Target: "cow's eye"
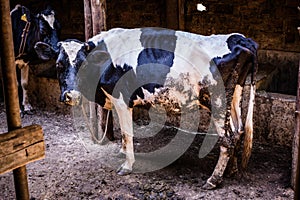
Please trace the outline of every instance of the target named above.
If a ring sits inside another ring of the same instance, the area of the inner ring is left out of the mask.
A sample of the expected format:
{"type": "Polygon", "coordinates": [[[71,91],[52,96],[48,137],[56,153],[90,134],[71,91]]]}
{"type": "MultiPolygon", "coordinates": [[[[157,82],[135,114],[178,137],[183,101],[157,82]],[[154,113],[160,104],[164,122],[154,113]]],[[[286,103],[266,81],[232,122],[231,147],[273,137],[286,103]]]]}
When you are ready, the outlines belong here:
{"type": "Polygon", "coordinates": [[[47,34],[46,31],[47,30],[41,29],[40,31],[41,35],[46,35],[47,34]]]}

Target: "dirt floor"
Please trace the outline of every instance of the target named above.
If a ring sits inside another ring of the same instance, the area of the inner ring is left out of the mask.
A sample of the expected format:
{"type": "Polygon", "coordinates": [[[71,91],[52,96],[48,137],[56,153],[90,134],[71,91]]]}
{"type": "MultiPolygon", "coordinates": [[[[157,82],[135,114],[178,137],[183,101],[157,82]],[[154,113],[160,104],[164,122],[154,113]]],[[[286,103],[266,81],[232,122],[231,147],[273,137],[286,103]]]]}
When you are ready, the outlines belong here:
{"type": "MultiPolygon", "coordinates": [[[[293,199],[293,191],[290,187],[291,155],[291,149],[283,147],[255,142],[248,170],[249,178],[225,177],[222,184],[215,190],[207,191],[200,188],[210,176],[218,158],[218,151],[217,147],[204,158],[198,159],[198,152],[202,138],[197,136],[187,152],[173,163],[162,169],[145,173],[135,173],[124,176],[117,175],[115,171],[122,158],[115,157],[120,145],[120,140],[101,146],[93,143],[90,139],[87,128],[74,120],[74,116],[37,110],[36,114],[31,116],[25,116],[22,120],[23,125],[40,124],[43,128],[46,146],[46,158],[27,165],[28,179],[31,199],[45,199],[49,200],[66,199],[231,199],[271,199],[293,199]]],[[[12,172],[0,175],[0,200],[15,199],[13,177],[12,172]]],[[[157,137],[154,141],[134,141],[138,151],[142,151],[152,145],[161,142],[157,137]]],[[[3,103],[0,103],[0,132],[6,132],[6,121],[3,103]]],[[[115,129],[117,136],[120,129],[115,129]]]]}

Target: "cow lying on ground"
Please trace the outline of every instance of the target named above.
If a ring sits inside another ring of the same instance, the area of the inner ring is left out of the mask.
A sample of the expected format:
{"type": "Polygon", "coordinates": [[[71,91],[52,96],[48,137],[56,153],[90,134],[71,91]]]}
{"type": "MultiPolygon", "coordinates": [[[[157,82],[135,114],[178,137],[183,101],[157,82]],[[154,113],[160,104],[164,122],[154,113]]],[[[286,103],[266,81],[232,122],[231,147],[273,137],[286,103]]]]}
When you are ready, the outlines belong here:
{"type": "MultiPolygon", "coordinates": [[[[135,160],[133,144],[132,108],[137,105],[149,103],[154,104],[158,103],[170,108],[174,105],[186,106],[186,111],[195,104],[201,108],[211,110],[211,117],[220,139],[220,154],[218,162],[213,173],[204,186],[207,190],[214,188],[220,183],[229,159],[232,158],[234,166],[233,170],[237,170],[237,160],[234,152],[240,138],[244,131],[241,115],[241,98],[247,75],[251,73],[251,87],[248,112],[245,124],[245,135],[242,168],[246,168],[251,153],[253,125],[252,120],[255,89],[255,74],[257,70],[257,58],[256,53],[258,46],[254,41],[238,34],[203,36],[185,32],[154,28],[143,28],[139,29],[113,29],[107,32],[103,32],[84,43],[77,40],[67,40],[59,43],[60,51],[56,64],[61,93],[60,100],[72,106],[80,104],[82,94],[88,99],[107,109],[112,109],[112,104],[118,113],[122,137],[122,152],[126,154],[126,160],[118,170],[118,174],[122,175],[130,173],[135,160]]],[[[176,108],[176,112],[181,112],[176,108]]]]}
{"type": "Polygon", "coordinates": [[[39,61],[46,61],[56,56],[58,52],[57,44],[59,40],[58,37],[60,26],[56,18],[53,10],[49,6],[39,14],[35,15],[30,12],[28,8],[18,5],[10,12],[12,22],[12,26],[14,45],[14,51],[16,58],[16,64],[20,70],[20,79],[18,82],[22,89],[22,93],[19,94],[22,99],[22,108],[23,114],[33,114],[33,109],[29,102],[27,93],[28,87],[29,65],[31,63],[35,63],[39,61]]]}

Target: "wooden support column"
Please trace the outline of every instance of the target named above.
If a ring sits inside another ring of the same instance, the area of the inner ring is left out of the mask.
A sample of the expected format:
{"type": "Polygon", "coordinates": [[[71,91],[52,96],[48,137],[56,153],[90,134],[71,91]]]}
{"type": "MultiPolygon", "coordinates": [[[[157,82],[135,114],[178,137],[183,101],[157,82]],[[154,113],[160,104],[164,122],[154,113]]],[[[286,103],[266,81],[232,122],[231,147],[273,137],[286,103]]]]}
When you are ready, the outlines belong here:
{"type": "MultiPolygon", "coordinates": [[[[297,93],[296,102],[295,125],[295,130],[293,142],[293,149],[292,154],[293,152],[292,168],[291,183],[292,187],[294,190],[294,199],[297,200],[300,198],[299,183],[299,175],[300,171],[299,167],[300,157],[299,151],[300,153],[300,59],[299,62],[298,81],[297,93]]],[[[300,36],[300,27],[297,28],[298,30],[300,36]]],[[[298,6],[298,10],[300,11],[300,6],[298,6]]]]}
{"type": "Polygon", "coordinates": [[[294,138],[293,155],[293,174],[296,173],[294,174],[296,175],[292,175],[292,183],[294,180],[294,191],[295,191],[294,195],[294,199],[297,200],[300,198],[299,183],[300,179],[299,178],[300,169],[299,168],[300,156],[299,151],[300,153],[300,61],[299,63],[298,82],[297,94],[296,103],[296,117],[295,134],[294,138]]]}
{"type": "Polygon", "coordinates": [[[100,10],[101,8],[100,17],[100,21],[101,27],[100,25],[101,31],[107,31],[107,26],[106,15],[107,17],[106,10],[106,0],[101,0],[100,3],[100,10]]]}
{"type": "Polygon", "coordinates": [[[0,0],[0,27],[1,39],[0,43],[1,53],[2,75],[4,94],[5,105],[6,109],[8,132],[0,135],[0,173],[2,173],[13,170],[15,187],[16,199],[19,200],[29,200],[29,193],[26,166],[26,164],[33,161],[44,157],[44,145],[42,129],[41,127],[37,125],[32,127],[22,128],[20,113],[16,73],[15,58],[13,46],[12,27],[10,13],[9,1],[5,0],[0,0]]]}
{"type": "Polygon", "coordinates": [[[178,0],[167,0],[165,1],[166,9],[166,19],[167,25],[166,23],[167,28],[175,30],[178,30],[179,28],[179,17],[178,4],[178,0]]]}
{"type": "Polygon", "coordinates": [[[93,26],[92,32],[93,30],[93,35],[96,35],[100,33],[101,31],[101,19],[100,17],[101,13],[100,0],[91,0],[91,5],[92,21],[92,28],[93,26]]]}
{"type": "MultiPolygon", "coordinates": [[[[1,0],[1,12],[0,10],[1,26],[0,24],[1,29],[0,33],[1,33],[1,58],[3,80],[4,96],[6,108],[7,119],[8,131],[17,130],[15,129],[21,128],[20,110],[18,96],[17,82],[16,75],[15,58],[13,48],[12,26],[11,23],[10,10],[9,1],[5,0],[1,0]]],[[[29,199],[29,194],[27,177],[26,166],[23,166],[18,168],[13,171],[14,177],[15,186],[16,194],[16,199],[20,199],[25,200],[29,199]]]]}
{"type": "Polygon", "coordinates": [[[185,0],[178,0],[178,9],[179,15],[178,13],[179,19],[179,29],[183,31],[185,30],[185,0]]]}
{"type": "Polygon", "coordinates": [[[85,39],[87,40],[93,36],[98,34],[102,31],[107,29],[106,22],[106,0],[83,0],[84,2],[84,6],[85,26],[85,39]]]}
{"type": "MultiPolygon", "coordinates": [[[[106,0],[84,0],[84,5],[85,27],[85,39],[86,41],[93,36],[98,34],[102,31],[106,31],[107,29],[106,18],[106,0]]],[[[93,130],[96,130],[96,133],[92,133],[90,134],[95,134],[94,136],[98,139],[102,139],[98,137],[98,131],[100,128],[104,132],[105,128],[107,113],[107,111],[105,110],[100,106],[92,102],[89,102],[90,117],[90,121],[93,126],[93,130]]],[[[114,138],[113,133],[113,118],[112,114],[110,114],[108,124],[107,137],[111,140],[114,138]]]]}
{"type": "Polygon", "coordinates": [[[85,28],[85,41],[86,41],[93,36],[92,18],[91,9],[91,7],[90,0],[84,0],[84,12],[85,28]]]}

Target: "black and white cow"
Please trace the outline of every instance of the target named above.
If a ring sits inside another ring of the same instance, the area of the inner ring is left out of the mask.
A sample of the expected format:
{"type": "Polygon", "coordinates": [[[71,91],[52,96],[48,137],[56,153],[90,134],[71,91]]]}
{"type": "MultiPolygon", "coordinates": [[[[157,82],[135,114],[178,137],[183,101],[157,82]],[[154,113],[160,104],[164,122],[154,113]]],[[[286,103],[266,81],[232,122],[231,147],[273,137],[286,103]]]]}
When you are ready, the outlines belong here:
{"type": "Polygon", "coordinates": [[[90,100],[95,102],[105,108],[110,110],[114,106],[118,114],[122,137],[122,152],[126,154],[126,160],[118,170],[118,174],[123,175],[131,172],[135,159],[133,145],[132,111],[134,106],[147,103],[174,104],[182,106],[186,104],[196,104],[201,108],[214,109],[219,112],[211,113],[213,122],[221,139],[220,152],[220,157],[213,173],[204,186],[204,188],[211,189],[220,183],[225,169],[230,158],[233,158],[234,170],[236,170],[236,159],[234,151],[241,136],[245,129],[244,152],[242,163],[242,169],[246,168],[251,153],[253,125],[252,120],[255,89],[255,74],[257,70],[257,58],[256,53],[258,46],[254,41],[239,34],[218,35],[204,36],[185,32],[154,28],[140,28],[136,29],[114,29],[100,34],[92,38],[86,43],[75,40],[67,40],[59,43],[60,47],[60,53],[56,63],[61,93],[60,100],[72,106],[80,104],[82,94],[90,100]],[[244,129],[241,116],[241,100],[246,78],[251,73],[251,87],[248,111],[244,129]],[[213,89],[223,85],[225,99],[222,103],[221,91],[214,91],[221,94],[214,94],[213,89]],[[221,103],[225,104],[223,109],[221,103]]]}
{"type": "Polygon", "coordinates": [[[22,105],[24,113],[31,114],[33,109],[29,102],[27,93],[28,89],[29,63],[36,63],[42,61],[46,61],[50,59],[55,57],[58,53],[58,49],[57,44],[59,40],[58,37],[60,29],[60,25],[55,17],[55,12],[49,7],[48,7],[40,13],[36,15],[32,14],[29,9],[21,5],[17,5],[10,13],[12,22],[12,26],[14,46],[14,51],[16,58],[16,64],[20,70],[20,77],[19,84],[22,88],[22,105]]]}

